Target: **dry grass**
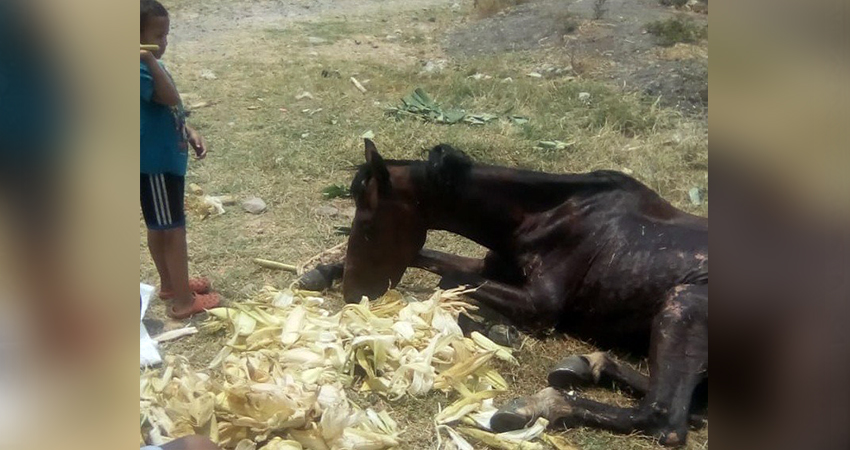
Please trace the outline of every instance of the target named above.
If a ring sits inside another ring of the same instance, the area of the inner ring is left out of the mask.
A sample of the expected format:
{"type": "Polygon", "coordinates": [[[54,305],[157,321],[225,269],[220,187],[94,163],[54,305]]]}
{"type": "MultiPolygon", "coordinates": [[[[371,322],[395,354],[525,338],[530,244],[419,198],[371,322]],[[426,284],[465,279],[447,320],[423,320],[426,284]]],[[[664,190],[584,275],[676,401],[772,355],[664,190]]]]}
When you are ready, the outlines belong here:
{"type": "MultiPolygon", "coordinates": [[[[333,227],[348,225],[348,217],[320,215],[316,207],[331,203],[342,210],[348,206],[347,200],[322,201],[321,190],[331,184],[349,184],[352,167],[362,161],[361,133],[372,129],[379,150],[387,158],[421,158],[423,150],[441,142],[450,143],[480,161],[555,172],[577,172],[603,168],[627,170],[682,209],[706,216],[708,205],[692,206],[687,197],[691,187],[707,188],[708,126],[597,81],[565,78],[539,79],[525,76],[543,63],[567,65],[567,55],[525,52],[452,62],[444,71],[420,76],[423,60],[445,57],[430,36],[438,36],[459,19],[446,8],[427,11],[411,26],[410,14],[386,12],[366,20],[330,18],[273,29],[246,31],[208,43],[195,43],[192,52],[182,52],[178,42],[167,57],[182,93],[191,94],[188,102],[217,101],[215,105],[194,111],[189,121],[206,136],[212,151],[205,161],[191,162],[187,180],[201,186],[207,193],[262,197],[269,209],[256,217],[235,206],[228,207],[226,215],[188,223],[190,270],[213,278],[214,286],[228,302],[242,301],[265,284],[284,287],[295,280],[291,274],[259,268],[250,261],[256,256],[296,264],[343,241],[333,227]],[[505,122],[475,128],[464,125],[443,126],[409,120],[396,122],[383,112],[417,87],[422,87],[441,103],[473,112],[506,113],[528,116],[532,120],[522,127],[505,122]],[[573,143],[568,149],[553,151],[534,150],[537,141],[554,139],[573,143]],[[354,75],[369,91],[362,95],[348,80],[354,75]],[[202,70],[211,70],[219,77],[213,81],[199,77],[202,70]],[[309,45],[309,36],[326,38],[326,44],[309,45]],[[485,73],[492,79],[473,80],[468,74],[485,73]],[[296,100],[296,95],[308,90],[315,98],[296,100]],[[590,102],[579,101],[580,92],[590,92],[590,102]],[[204,51],[207,44],[217,51],[204,51]]],[[[529,340],[519,354],[520,368],[502,368],[516,395],[530,394],[545,386],[545,375],[554,362],[570,353],[591,351],[593,347],[564,337],[554,337],[544,342],[529,340]]],[[[404,449],[434,448],[433,413],[449,400],[436,395],[386,405],[406,429],[404,449]]],[[[618,436],[597,430],[578,429],[565,433],[580,449],[627,449],[660,448],[646,438],[618,436]]],[[[221,344],[221,336],[202,333],[165,345],[164,352],[186,354],[198,368],[206,364],[221,344]]],[[[444,233],[431,233],[427,246],[473,256],[483,254],[483,249],[464,239],[444,233]]],[[[414,293],[432,291],[436,277],[411,269],[403,280],[401,288],[414,293]]],[[[146,250],[144,226],[140,219],[140,277],[143,282],[158,283],[156,272],[146,250]]],[[[589,390],[591,398],[627,405],[630,399],[605,390],[589,390]]],[[[708,431],[691,434],[689,449],[704,448],[708,431]]],[[[150,315],[165,320],[161,302],[154,301],[150,315]]],[[[326,295],[338,307],[341,303],[338,290],[326,295]]],[[[358,402],[376,403],[384,400],[353,395],[358,402]]],[[[185,2],[184,11],[196,6],[185,2]]]]}
{"type": "Polygon", "coordinates": [[[483,18],[490,17],[499,13],[500,12],[517,5],[528,2],[528,0],[474,0],[474,8],[479,18],[483,18]]]}

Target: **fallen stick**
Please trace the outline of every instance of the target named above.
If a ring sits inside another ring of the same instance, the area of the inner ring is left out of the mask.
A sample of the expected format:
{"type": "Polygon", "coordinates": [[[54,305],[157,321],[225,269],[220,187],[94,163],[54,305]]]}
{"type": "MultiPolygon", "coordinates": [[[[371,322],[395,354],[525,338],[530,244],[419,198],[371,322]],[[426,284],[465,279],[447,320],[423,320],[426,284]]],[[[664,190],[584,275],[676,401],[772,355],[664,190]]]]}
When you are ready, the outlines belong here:
{"type": "Polygon", "coordinates": [[[367,91],[365,87],[355,78],[354,77],[350,77],[350,81],[354,84],[356,88],[365,94],[367,91]]]}
{"type": "Polygon", "coordinates": [[[348,240],[347,240],[329,249],[323,251],[317,254],[298,266],[298,274],[301,275],[306,271],[308,267],[311,268],[318,263],[326,262],[325,260],[329,259],[333,262],[338,262],[344,259],[346,253],[348,240]]]}
{"type": "Polygon", "coordinates": [[[264,259],[258,258],[253,258],[253,262],[263,267],[287,271],[297,274],[297,267],[293,265],[283,263],[264,259]]]}
{"type": "Polygon", "coordinates": [[[195,327],[190,326],[161,333],[152,339],[159,343],[176,339],[184,336],[196,334],[199,330],[195,327]]]}

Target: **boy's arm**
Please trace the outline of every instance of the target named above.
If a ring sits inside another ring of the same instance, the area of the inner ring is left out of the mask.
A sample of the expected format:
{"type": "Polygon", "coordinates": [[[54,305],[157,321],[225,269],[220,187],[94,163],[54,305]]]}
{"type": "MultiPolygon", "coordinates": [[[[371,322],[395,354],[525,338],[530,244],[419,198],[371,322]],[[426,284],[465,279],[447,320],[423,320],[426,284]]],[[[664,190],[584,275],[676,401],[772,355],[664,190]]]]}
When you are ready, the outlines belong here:
{"type": "Polygon", "coordinates": [[[180,103],[180,99],[179,94],[166,73],[158,63],[154,55],[148,51],[144,50],[140,50],[140,59],[147,66],[152,82],[152,94],[149,100],[168,106],[174,106],[180,103]]]}
{"type": "Polygon", "coordinates": [[[206,157],[207,151],[206,143],[204,139],[195,129],[191,127],[187,124],[185,125],[189,139],[189,142],[195,151],[197,159],[202,159],[206,157]]]}

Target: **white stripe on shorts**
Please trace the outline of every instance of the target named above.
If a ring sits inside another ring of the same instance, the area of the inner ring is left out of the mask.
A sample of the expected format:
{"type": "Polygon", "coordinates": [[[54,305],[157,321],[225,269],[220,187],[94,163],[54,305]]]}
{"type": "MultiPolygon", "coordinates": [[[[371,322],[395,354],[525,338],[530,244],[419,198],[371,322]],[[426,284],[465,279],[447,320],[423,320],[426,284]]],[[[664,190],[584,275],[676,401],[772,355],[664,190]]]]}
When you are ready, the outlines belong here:
{"type": "Polygon", "coordinates": [[[167,195],[167,191],[165,183],[164,174],[160,174],[159,177],[162,190],[162,196],[164,203],[165,214],[167,218],[167,223],[168,225],[172,224],[173,220],[170,211],[170,207],[167,195]]]}
{"type": "Polygon", "coordinates": [[[151,197],[153,201],[154,210],[156,217],[157,225],[161,226],[164,220],[160,212],[160,208],[158,200],[159,197],[157,191],[157,184],[155,184],[154,179],[155,175],[150,175],[149,180],[151,191],[151,197]]]}

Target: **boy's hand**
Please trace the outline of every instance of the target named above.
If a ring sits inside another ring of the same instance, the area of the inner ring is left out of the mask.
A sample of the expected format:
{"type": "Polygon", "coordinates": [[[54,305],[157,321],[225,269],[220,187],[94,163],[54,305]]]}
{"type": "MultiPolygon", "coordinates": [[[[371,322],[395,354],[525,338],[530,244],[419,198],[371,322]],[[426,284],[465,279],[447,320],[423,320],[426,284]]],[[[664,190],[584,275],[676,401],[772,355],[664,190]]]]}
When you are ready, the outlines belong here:
{"type": "Polygon", "coordinates": [[[196,130],[192,128],[187,126],[187,130],[190,144],[195,151],[197,159],[202,159],[206,157],[207,151],[205,140],[203,138],[196,130]]]}
{"type": "Polygon", "coordinates": [[[156,62],[156,59],[154,55],[150,51],[146,50],[140,50],[140,60],[145,62],[145,63],[149,65],[156,62]]]}

